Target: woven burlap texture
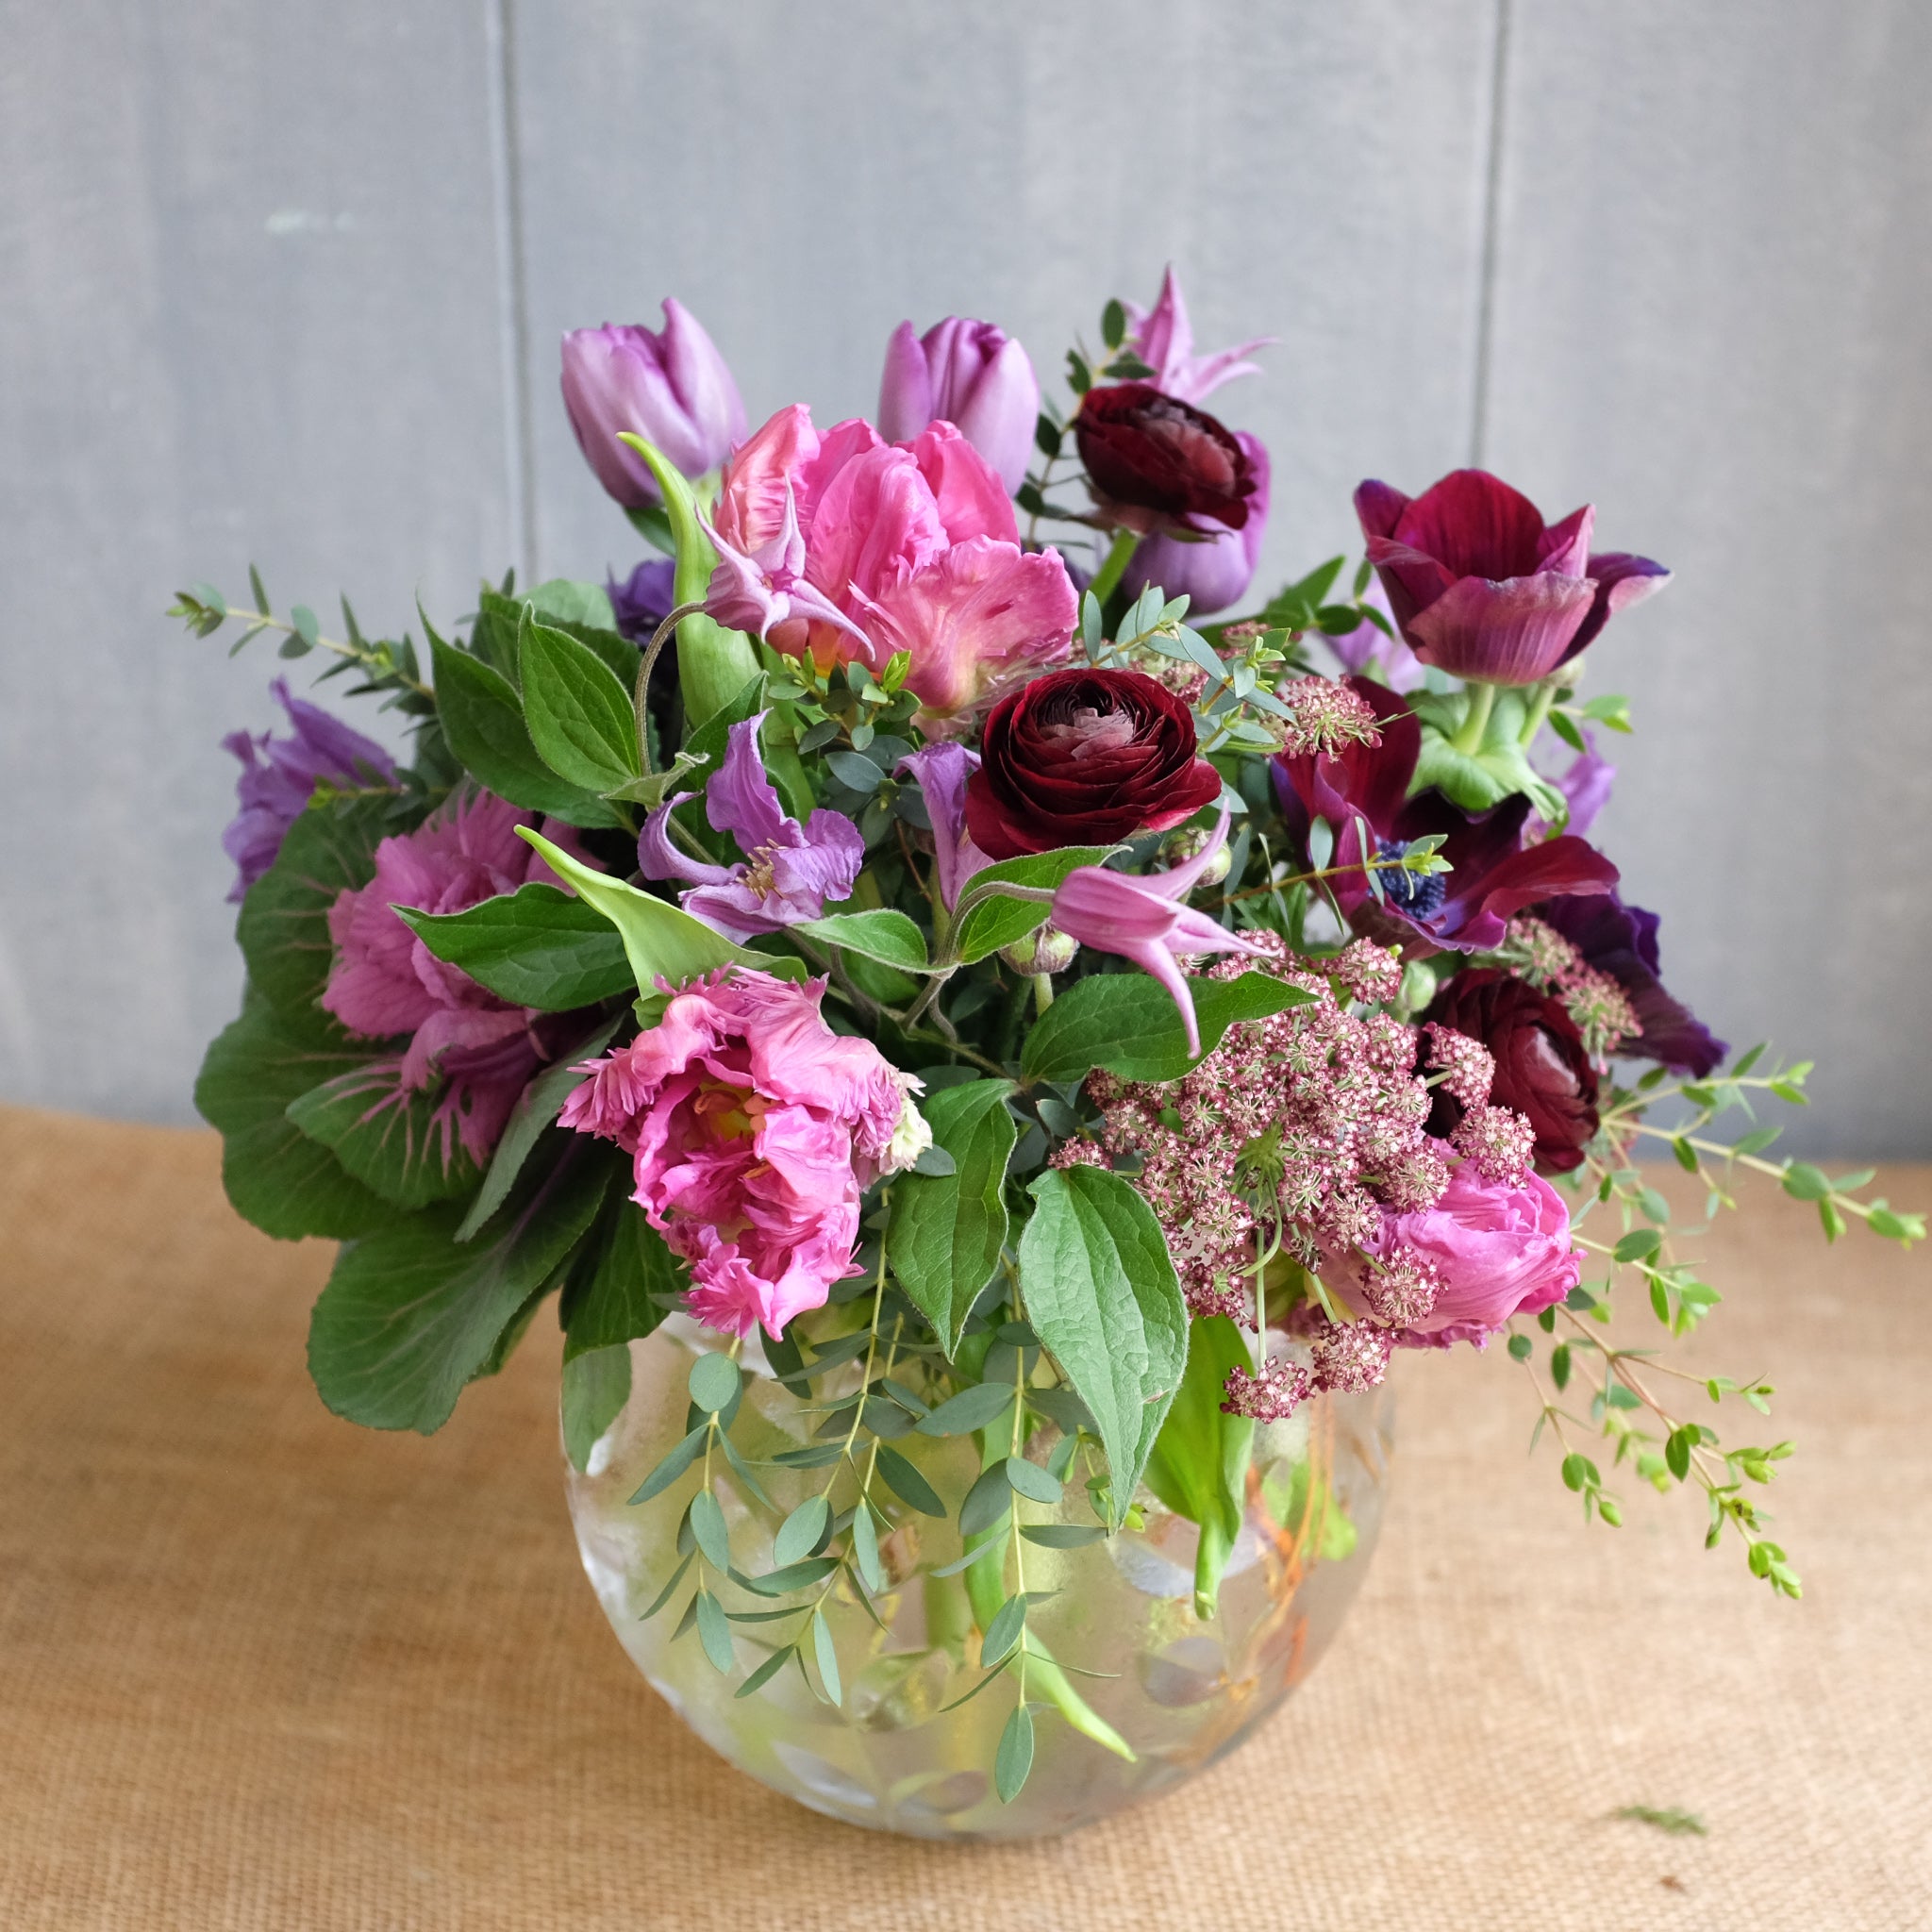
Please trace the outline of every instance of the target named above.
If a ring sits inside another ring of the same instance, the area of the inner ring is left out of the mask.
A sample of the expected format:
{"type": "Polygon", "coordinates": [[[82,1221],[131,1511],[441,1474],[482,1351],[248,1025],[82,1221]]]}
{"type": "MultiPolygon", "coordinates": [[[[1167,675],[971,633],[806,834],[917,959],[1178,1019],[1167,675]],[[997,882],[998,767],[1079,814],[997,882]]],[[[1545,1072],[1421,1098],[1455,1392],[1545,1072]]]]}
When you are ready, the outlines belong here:
{"type": "MultiPolygon", "coordinates": [[[[1736,1421],[1738,1440],[1801,1439],[1774,1499],[1807,1599],[1777,1603],[1731,1551],[1707,1557],[1691,1500],[1625,1491],[1626,1529],[1585,1528],[1546,1452],[1526,1459],[1529,1391],[1503,1353],[1402,1361],[1398,1474],[1381,1552],[1336,1649],[1260,1738],[1174,1796],[1058,1843],[954,1848],[884,1840],[807,1814],[739,1775],[690,1737],[624,1659],[579,1571],[562,1502],[553,1409],[558,1343],[547,1321],[435,1440],[368,1434],[325,1414],[304,1375],[304,1324],[330,1251],[268,1242],[228,1213],[212,1137],[0,1109],[0,1924],[143,1932],[787,1928],[1346,1928],[1346,1932],[1932,1926],[1932,1457],[1924,1425],[1932,1331],[1927,1264],[1862,1236],[1826,1251],[1809,1210],[1758,1190],[1711,1246],[1708,1272],[1727,1301],[1691,1359],[1775,1374],[1776,1422],[1736,1421]],[[1680,1838],[1607,1814],[1633,1803],[1696,1812],[1709,1835],[1680,1838]]],[[[1895,1199],[1932,1195],[1924,1169],[1886,1175],[1895,1199]]]]}

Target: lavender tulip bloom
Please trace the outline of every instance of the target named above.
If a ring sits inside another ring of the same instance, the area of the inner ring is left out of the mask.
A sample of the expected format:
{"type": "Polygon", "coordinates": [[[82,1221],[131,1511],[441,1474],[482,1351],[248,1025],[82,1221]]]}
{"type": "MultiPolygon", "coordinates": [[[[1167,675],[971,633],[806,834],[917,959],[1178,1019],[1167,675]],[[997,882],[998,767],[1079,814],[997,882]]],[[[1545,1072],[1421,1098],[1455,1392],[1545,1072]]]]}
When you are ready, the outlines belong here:
{"type": "Polygon", "coordinates": [[[270,690],[288,714],[294,735],[287,738],[235,732],[222,742],[245,767],[236,785],[241,810],[223,834],[223,847],[239,870],[227,898],[239,903],[250,886],[273,866],[289,827],[307,808],[317,782],[325,780],[341,787],[395,783],[397,768],[384,748],[313,704],[291,697],[286,679],[277,677],[270,690]]]}
{"type": "Polygon", "coordinates": [[[627,509],[648,508],[660,503],[660,492],[642,458],[617,439],[625,431],[650,441],[682,474],[696,478],[720,464],[747,432],[744,408],[728,367],[701,325],[674,298],[662,303],[666,326],[657,333],[640,325],[612,325],[567,332],[562,339],[562,390],[565,406],[581,449],[607,492],[627,509]]]}
{"type": "Polygon", "coordinates": [[[1168,871],[1143,877],[1095,867],[1082,867],[1070,874],[1055,893],[1049,921],[1058,931],[1094,949],[1128,958],[1160,982],[1180,1010],[1191,1058],[1200,1054],[1198,1024],[1188,982],[1178,967],[1179,956],[1236,950],[1265,958],[1265,949],[1183,903],[1219,855],[1226,838],[1229,817],[1224,810],[1211,839],[1197,856],[1168,871]]]}
{"type": "Polygon", "coordinates": [[[1018,489],[1026,473],[1040,408],[1040,388],[1025,349],[991,323],[949,317],[916,338],[909,321],[902,323],[889,341],[881,384],[877,424],[887,441],[909,442],[933,421],[951,422],[995,472],[1009,496],[1018,489]]]}
{"type": "Polygon", "coordinates": [[[1576,654],[1614,611],[1660,588],[1670,574],[1655,563],[1620,553],[1592,558],[1588,549],[1595,509],[1588,505],[1551,526],[1528,499],[1485,471],[1464,470],[1448,475],[1415,500],[1376,480],[1365,481],[1354,496],[1369,559],[1376,569],[1401,632],[1422,662],[1468,680],[1501,685],[1532,685],[1576,654]]]}
{"type": "Polygon", "coordinates": [[[1159,585],[1170,596],[1189,594],[1191,616],[1205,616],[1230,607],[1245,594],[1254,576],[1266,525],[1270,495],[1270,463],[1264,445],[1250,432],[1237,431],[1234,438],[1248,458],[1256,487],[1246,500],[1248,519],[1240,530],[1224,529],[1202,542],[1166,534],[1151,535],[1137,547],[1123,580],[1130,595],[1137,595],[1150,584],[1159,585]]]}
{"type": "Polygon", "coordinates": [[[706,815],[714,829],[730,834],[747,858],[730,867],[696,861],[676,849],[668,831],[671,811],[696,794],[680,792],[649,815],[639,840],[639,866],[645,878],[690,880],[693,888],[680,895],[682,908],[737,941],[823,916],[826,902],[848,898],[864,860],[864,841],[853,821],[831,809],[815,809],[803,826],[784,813],[759,757],[758,738],[766,711],[730,727],[724,758],[706,791],[706,815]]]}
{"type": "Polygon", "coordinates": [[[618,632],[636,642],[646,642],[675,606],[674,560],[666,558],[641,561],[623,583],[610,576],[607,586],[618,632]]]}
{"type": "Polygon", "coordinates": [[[1166,269],[1159,295],[1152,311],[1142,311],[1134,304],[1124,305],[1134,329],[1126,346],[1154,372],[1151,382],[1169,397],[1193,406],[1229,380],[1259,372],[1257,365],[1243,359],[1251,351],[1270,345],[1277,339],[1264,336],[1207,356],[1195,357],[1191,325],[1176,276],[1171,265],[1166,269]]]}

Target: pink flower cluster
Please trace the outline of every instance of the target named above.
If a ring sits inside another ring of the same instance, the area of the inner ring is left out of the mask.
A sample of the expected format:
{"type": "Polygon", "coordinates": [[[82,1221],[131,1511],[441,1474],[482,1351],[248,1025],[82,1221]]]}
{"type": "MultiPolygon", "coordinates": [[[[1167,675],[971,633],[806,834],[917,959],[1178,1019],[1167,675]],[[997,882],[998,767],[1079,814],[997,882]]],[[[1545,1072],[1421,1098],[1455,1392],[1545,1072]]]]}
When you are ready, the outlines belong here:
{"type": "MultiPolygon", "coordinates": [[[[439,914],[453,913],[536,880],[559,883],[534,850],[516,836],[516,826],[536,824],[540,817],[489,792],[462,792],[416,829],[380,841],[370,884],[340,893],[327,915],[334,959],[321,1003],[353,1034],[376,1040],[409,1035],[383,1106],[442,1083],[443,1091],[432,1117],[447,1168],[457,1138],[479,1165],[491,1150],[522,1089],[552,1050],[540,1032],[545,1016],[500,999],[459,970],[435,958],[392,908],[399,905],[439,914]]],[[[572,828],[543,819],[542,833],[575,857],[583,858],[572,828]]]]}
{"type": "Polygon", "coordinates": [[[590,1077],[565,1100],[560,1124],[614,1141],[634,1157],[636,1202],[690,1270],[689,1311],[712,1327],[746,1336],[760,1324],[775,1338],[794,1314],[824,1305],[833,1283],[854,1273],[861,1192],[874,1179],[916,1158],[923,1124],[909,1095],[918,1083],[895,1070],[869,1041],[834,1034],[819,1014],[824,981],[792,984],[756,971],[727,968],[672,993],[660,1021],[625,1046],[584,1067],[590,1077]]]}
{"type": "Polygon", "coordinates": [[[1520,976],[1560,1002],[1582,1035],[1586,1050],[1601,1067],[1628,1040],[1637,1037],[1643,1028],[1633,1005],[1622,985],[1608,974],[1589,964],[1575,944],[1544,922],[1524,914],[1509,921],[1505,948],[1518,962],[1520,976]]]}
{"type": "Polygon", "coordinates": [[[951,423],[933,423],[906,443],[887,443],[870,424],[855,418],[820,434],[804,404],[780,410],[734,453],[724,468],[713,522],[724,562],[713,586],[743,604],[744,559],[778,558],[789,608],[765,607],[767,641],[788,656],[812,658],[823,670],[858,657],[879,675],[897,652],[910,654],[907,683],[938,719],[994,696],[1005,683],[1067,657],[1076,612],[1074,591],[1058,552],[1024,553],[1011,502],[997,473],[951,423]]]}
{"type": "MultiPolygon", "coordinates": [[[[1105,1117],[1099,1143],[1070,1143],[1054,1158],[1060,1166],[1139,1158],[1138,1186],[1161,1221],[1191,1311],[1253,1324],[1254,1274],[1281,1255],[1321,1279],[1339,1322],[1309,1304],[1291,1318],[1295,1336],[1310,1349],[1308,1366],[1275,1361],[1229,1380],[1228,1407],[1263,1418],[1288,1414],[1310,1390],[1359,1390],[1381,1380],[1392,1346],[1484,1339],[1511,1316],[1559,1301],[1578,1278],[1561,1199],[1509,1153],[1453,1147],[1427,1135],[1430,1086],[1417,1069],[1424,1036],[1387,1013],[1352,1011],[1348,995],[1389,996],[1391,956],[1360,942],[1330,961],[1297,961],[1269,937],[1267,969],[1313,995],[1310,1003],[1231,1030],[1222,1046],[1179,1082],[1145,1086],[1096,1073],[1089,1086],[1105,1117]]],[[[1459,1089],[1481,1091],[1469,1109],[1507,1142],[1527,1124],[1487,1105],[1487,1052],[1445,1028],[1434,1028],[1427,1045],[1459,1089]]],[[[1218,975],[1248,968],[1244,959],[1213,969],[1218,975]]]]}

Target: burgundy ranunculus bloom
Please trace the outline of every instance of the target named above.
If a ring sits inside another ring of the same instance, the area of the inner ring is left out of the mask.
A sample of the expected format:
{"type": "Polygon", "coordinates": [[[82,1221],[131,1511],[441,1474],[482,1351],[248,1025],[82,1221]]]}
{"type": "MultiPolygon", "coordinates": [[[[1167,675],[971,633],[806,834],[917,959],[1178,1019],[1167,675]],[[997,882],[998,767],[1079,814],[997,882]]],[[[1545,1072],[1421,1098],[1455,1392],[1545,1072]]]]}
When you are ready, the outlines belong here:
{"type": "Polygon", "coordinates": [[[1478,817],[1459,809],[1432,788],[1409,800],[1407,793],[1421,750],[1421,725],[1407,698],[1358,675],[1343,681],[1373,708],[1381,727],[1379,744],[1349,743],[1337,753],[1275,758],[1276,790],[1291,829],[1305,841],[1312,818],[1322,817],[1335,832],[1334,864],[1345,866],[1360,862],[1363,826],[1381,858],[1397,858],[1415,840],[1441,833],[1451,873],[1429,874],[1382,870],[1383,899],[1377,904],[1362,873],[1346,873],[1329,882],[1339,908],[1359,932],[1402,942],[1408,957],[1424,957],[1439,950],[1483,951],[1502,944],[1509,917],[1555,895],[1606,892],[1618,882],[1617,867],[1582,839],[1570,834],[1524,846],[1522,836],[1530,802],[1519,793],[1478,817]]]}
{"type": "MultiPolygon", "coordinates": [[[[1578,1029],[1560,1003],[1503,970],[1485,968],[1461,970],[1443,985],[1424,1016],[1486,1044],[1496,1060],[1490,1103],[1525,1115],[1535,1133],[1536,1165],[1544,1174],[1569,1172],[1582,1163],[1584,1148],[1598,1131],[1597,1081],[1578,1029]]],[[[1461,1112],[1459,1104],[1438,1089],[1437,1106],[1448,1118],[1441,1124],[1451,1127],[1461,1112]]]]}
{"type": "Polygon", "coordinates": [[[1658,975],[1657,914],[1624,904],[1615,892],[1554,900],[1532,908],[1534,915],[1577,947],[1587,964],[1609,975],[1625,991],[1641,1028],[1616,1050],[1623,1056],[1654,1059],[1675,1072],[1703,1080],[1724,1059],[1729,1048],[1665,990],[1658,975]]]}
{"type": "Polygon", "coordinates": [[[1199,756],[1193,718],[1185,702],[1152,677],[1135,671],[1071,669],[1037,677],[994,706],[985,727],[981,765],[968,782],[964,808],[971,840],[992,858],[1003,859],[1074,845],[1104,844],[1177,824],[1219,797],[1223,781],[1214,767],[1199,756]]]}
{"type": "Polygon", "coordinates": [[[1250,457],[1231,431],[1208,413],[1167,395],[1149,382],[1131,382],[1090,389],[1074,422],[1078,450],[1091,482],[1107,513],[1123,525],[1141,532],[1184,529],[1213,535],[1219,526],[1239,531],[1246,525],[1257,482],[1250,457]]]}
{"type": "Polygon", "coordinates": [[[1449,474],[1413,500],[1378,480],[1364,481],[1354,496],[1369,560],[1376,569],[1401,633],[1424,663],[1466,679],[1504,685],[1534,684],[1586,647],[1613,612],[1662,588],[1670,573],[1654,561],[1624,553],[1588,554],[1595,509],[1588,505],[1551,526],[1530,500],[1485,471],[1464,470],[1449,474]]]}

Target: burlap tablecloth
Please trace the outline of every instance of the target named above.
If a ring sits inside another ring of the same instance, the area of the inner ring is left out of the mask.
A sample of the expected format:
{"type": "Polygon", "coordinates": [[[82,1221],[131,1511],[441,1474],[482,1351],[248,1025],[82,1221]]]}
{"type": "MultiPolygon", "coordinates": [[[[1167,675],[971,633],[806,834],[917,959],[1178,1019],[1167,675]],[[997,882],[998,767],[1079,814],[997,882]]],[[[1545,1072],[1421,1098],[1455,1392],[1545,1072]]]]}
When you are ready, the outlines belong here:
{"type": "MultiPolygon", "coordinates": [[[[211,1136],[0,1111],[0,1924],[8,1928],[1896,1928],[1932,1925],[1932,1451],[1924,1424],[1932,1357],[1932,1271],[1864,1236],[1826,1251],[1809,1211],[1774,1196],[1723,1236],[1708,1271],[1727,1295],[1704,1356],[1780,1384],[1774,1432],[1802,1440],[1774,1499],[1807,1599],[1775,1602],[1732,1551],[1705,1555],[1691,1501],[1626,1491],[1625,1530],[1584,1529],[1545,1453],[1529,1461],[1523,1376],[1502,1354],[1403,1362],[1399,1471],[1380,1555],[1337,1648],[1260,1739],[1176,1795],[1066,1841],[953,1849],[881,1839],[813,1817],[741,1777],[688,1735],[624,1659],[579,1571],[561,1497],[553,1407],[558,1346],[547,1322],[433,1441],[363,1433],[326,1415],[304,1377],[304,1324],[329,1251],[270,1243],[228,1214],[211,1136]],[[1709,1835],[1681,1838],[1607,1815],[1632,1803],[1694,1811],[1709,1835]]],[[[1887,1175],[1896,1200],[1932,1197],[1932,1171],[1887,1175]]]]}

